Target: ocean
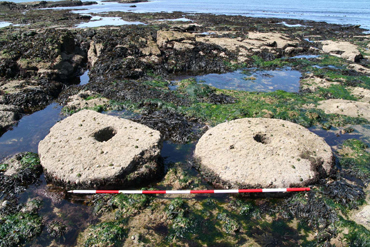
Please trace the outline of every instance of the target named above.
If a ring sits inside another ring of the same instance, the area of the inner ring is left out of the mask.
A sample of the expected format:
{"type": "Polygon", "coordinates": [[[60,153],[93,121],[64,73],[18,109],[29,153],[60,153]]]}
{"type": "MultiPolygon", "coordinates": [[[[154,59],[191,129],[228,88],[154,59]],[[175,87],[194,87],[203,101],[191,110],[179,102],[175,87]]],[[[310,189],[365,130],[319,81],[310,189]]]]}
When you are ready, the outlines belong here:
{"type": "MultiPolygon", "coordinates": [[[[285,18],[321,21],[337,24],[348,25],[359,25],[363,28],[370,30],[370,0],[281,0],[277,1],[257,0],[234,0],[230,1],[218,0],[151,0],[150,2],[142,3],[135,3],[136,8],[130,8],[131,4],[122,4],[114,2],[98,2],[98,5],[77,7],[72,7],[79,13],[99,13],[113,11],[127,11],[143,13],[144,12],[168,12],[179,11],[191,13],[207,13],[233,15],[239,15],[255,17],[268,17],[285,18]]],[[[15,0],[12,2],[26,2],[30,0],[15,0]]]]}

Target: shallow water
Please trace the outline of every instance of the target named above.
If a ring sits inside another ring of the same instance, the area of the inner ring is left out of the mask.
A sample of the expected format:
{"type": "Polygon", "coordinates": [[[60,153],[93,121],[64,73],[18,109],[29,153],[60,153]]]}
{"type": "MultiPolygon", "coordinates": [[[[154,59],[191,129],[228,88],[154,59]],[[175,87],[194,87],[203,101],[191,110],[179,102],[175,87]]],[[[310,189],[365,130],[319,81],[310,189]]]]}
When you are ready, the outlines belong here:
{"type": "Polygon", "coordinates": [[[79,85],[87,85],[85,84],[89,83],[89,70],[86,70],[80,77],[80,81],[79,85]]]}
{"type": "Polygon", "coordinates": [[[169,141],[165,141],[163,144],[163,149],[162,147],[161,155],[164,159],[166,163],[171,163],[182,162],[186,163],[186,161],[191,159],[195,148],[195,143],[185,144],[176,144],[169,141]]]}
{"type": "Polygon", "coordinates": [[[0,28],[6,27],[12,25],[12,23],[8,22],[4,22],[0,21],[0,28]]]}
{"type": "Polygon", "coordinates": [[[89,22],[84,22],[77,25],[75,26],[78,28],[87,28],[105,26],[112,26],[131,25],[141,25],[145,23],[137,22],[130,22],[122,20],[120,17],[107,17],[95,16],[91,18],[89,22]]]}
{"type": "MultiPolygon", "coordinates": [[[[340,133],[340,130],[336,129],[333,129],[328,131],[323,129],[319,127],[313,127],[309,128],[309,130],[314,133],[321,137],[326,141],[329,146],[333,147],[340,146],[345,141],[349,139],[358,139],[370,145],[368,137],[365,136],[370,134],[370,130],[367,134],[365,131],[359,131],[355,129],[355,131],[351,133],[347,133],[343,134],[340,133]]],[[[352,126],[355,127],[357,126],[352,126]]]]}
{"type": "MultiPolygon", "coordinates": [[[[266,92],[270,92],[278,90],[283,90],[289,92],[299,92],[301,72],[295,70],[291,70],[289,67],[284,69],[272,70],[261,70],[251,69],[239,70],[232,72],[221,74],[209,74],[196,76],[194,77],[198,83],[202,83],[221,89],[226,89],[247,91],[266,92]]],[[[171,82],[176,85],[179,80],[190,78],[190,76],[176,78],[171,82]]],[[[171,89],[176,89],[176,86],[172,86],[171,89]]]]}
{"type": "Polygon", "coordinates": [[[68,194],[62,189],[46,183],[44,175],[41,175],[39,184],[30,186],[26,191],[19,196],[19,203],[25,203],[30,198],[42,198],[42,207],[38,214],[46,220],[44,224],[49,224],[52,222],[60,222],[67,226],[66,231],[62,238],[51,238],[45,227],[40,235],[33,239],[32,243],[29,243],[25,246],[48,246],[53,239],[57,240],[57,244],[64,244],[67,246],[75,246],[79,232],[83,230],[89,226],[98,222],[97,216],[93,214],[93,207],[84,204],[84,200],[91,196],[78,197],[68,194]]]}
{"type": "MultiPolygon", "coordinates": [[[[113,11],[136,12],[140,13],[149,12],[168,12],[179,11],[193,13],[206,13],[249,16],[254,17],[300,19],[305,20],[322,21],[337,24],[361,25],[364,29],[370,29],[370,7],[368,0],[355,0],[351,1],[345,0],[310,0],[312,1],[294,0],[269,1],[251,0],[247,1],[241,0],[236,0],[227,2],[220,0],[155,0],[150,2],[140,3],[135,3],[136,8],[130,8],[131,4],[121,4],[114,2],[98,2],[98,5],[74,7],[66,9],[76,9],[78,13],[99,13],[113,11]]],[[[288,22],[284,25],[294,28],[294,24],[288,22]]],[[[15,0],[16,3],[28,0],[15,0]]]]}
{"type": "Polygon", "coordinates": [[[318,55],[298,55],[296,56],[288,58],[290,59],[315,59],[321,57],[318,55]]]}
{"type": "Polygon", "coordinates": [[[48,134],[50,129],[55,123],[64,118],[60,113],[62,108],[63,107],[56,103],[52,103],[44,109],[23,117],[12,129],[3,134],[0,138],[0,160],[6,157],[14,154],[20,152],[37,152],[38,143],[48,134]]]}

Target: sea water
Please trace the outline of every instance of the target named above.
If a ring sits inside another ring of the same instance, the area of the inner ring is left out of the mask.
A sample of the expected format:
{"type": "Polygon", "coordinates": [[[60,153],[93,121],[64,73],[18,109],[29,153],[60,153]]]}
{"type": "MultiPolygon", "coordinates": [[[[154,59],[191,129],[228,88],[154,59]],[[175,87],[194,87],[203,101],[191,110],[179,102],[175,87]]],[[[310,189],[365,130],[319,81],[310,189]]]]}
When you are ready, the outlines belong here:
{"type": "MultiPolygon", "coordinates": [[[[104,2],[98,1],[97,5],[73,7],[62,9],[74,9],[79,13],[99,13],[113,11],[126,11],[143,13],[144,12],[159,12],[163,11],[168,12],[179,11],[191,13],[207,13],[233,15],[241,15],[254,17],[303,19],[304,20],[322,21],[330,23],[348,25],[359,25],[363,28],[370,30],[370,0],[313,0],[309,1],[299,0],[281,0],[277,1],[257,0],[235,0],[231,1],[217,0],[150,0],[152,1],[141,3],[135,3],[136,8],[130,8],[131,4],[123,4],[115,2],[104,2]]],[[[26,2],[30,0],[13,0],[13,2],[26,2]]],[[[282,25],[291,25],[287,22],[282,25]]]]}

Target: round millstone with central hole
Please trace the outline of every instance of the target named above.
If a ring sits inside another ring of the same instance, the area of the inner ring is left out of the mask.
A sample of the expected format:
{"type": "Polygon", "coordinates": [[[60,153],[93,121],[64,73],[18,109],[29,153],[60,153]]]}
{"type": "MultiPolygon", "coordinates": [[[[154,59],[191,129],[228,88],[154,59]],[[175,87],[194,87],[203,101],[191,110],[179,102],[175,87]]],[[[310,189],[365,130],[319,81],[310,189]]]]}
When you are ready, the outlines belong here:
{"type": "Polygon", "coordinates": [[[196,146],[194,155],[200,165],[200,170],[208,180],[226,187],[246,186],[259,187],[285,187],[310,184],[315,182],[318,178],[329,174],[333,165],[333,155],[330,146],[320,137],[301,126],[284,120],[259,118],[244,118],[220,124],[206,132],[201,138],[196,146]]]}
{"type": "Polygon", "coordinates": [[[66,184],[104,184],[105,182],[122,179],[129,176],[137,176],[146,167],[156,162],[159,156],[161,147],[161,137],[159,132],[148,127],[128,120],[98,113],[94,111],[87,110],[83,110],[61,121],[51,128],[50,132],[39,144],[39,152],[41,163],[45,170],[48,177],[66,184]]]}

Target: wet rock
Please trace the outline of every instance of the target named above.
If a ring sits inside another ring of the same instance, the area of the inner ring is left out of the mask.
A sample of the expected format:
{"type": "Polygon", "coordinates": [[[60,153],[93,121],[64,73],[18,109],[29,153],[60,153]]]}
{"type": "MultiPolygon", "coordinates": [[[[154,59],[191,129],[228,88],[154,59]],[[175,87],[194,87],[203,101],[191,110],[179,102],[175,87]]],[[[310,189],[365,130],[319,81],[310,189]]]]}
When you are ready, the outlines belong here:
{"type": "Polygon", "coordinates": [[[353,44],[349,42],[339,41],[333,41],[327,40],[329,41],[324,41],[322,42],[323,46],[322,48],[324,52],[341,57],[352,62],[360,62],[360,60],[364,58],[363,57],[361,53],[359,51],[356,45],[353,44]]]}
{"type": "Polygon", "coordinates": [[[64,235],[67,231],[68,228],[65,223],[60,220],[53,220],[55,221],[48,222],[46,225],[46,231],[49,233],[47,234],[53,238],[59,238],[64,235]]]}
{"type": "Polygon", "coordinates": [[[21,108],[24,112],[36,110],[40,109],[50,103],[54,98],[58,96],[63,86],[63,84],[43,78],[38,81],[32,82],[32,85],[24,84],[21,89],[15,89],[11,91],[11,93],[5,95],[5,101],[9,104],[15,105],[21,108]]]}
{"type": "Polygon", "coordinates": [[[362,188],[356,185],[350,184],[344,180],[338,180],[324,185],[325,189],[324,188],[323,193],[331,198],[336,202],[341,204],[351,209],[357,208],[357,206],[361,203],[359,202],[365,198],[365,193],[362,188]]]}
{"type": "Polygon", "coordinates": [[[0,172],[0,185],[2,189],[0,192],[0,198],[5,197],[5,198],[14,196],[24,191],[28,185],[33,184],[37,182],[40,175],[41,175],[42,169],[37,155],[33,153],[19,153],[15,155],[0,162],[4,167],[4,164],[6,168],[0,172]]]}
{"type": "Polygon", "coordinates": [[[208,99],[209,103],[214,104],[232,104],[236,103],[236,99],[231,96],[223,94],[210,93],[212,94],[208,95],[208,99]]]}
{"type": "Polygon", "coordinates": [[[68,100],[70,101],[67,104],[63,109],[65,111],[77,111],[83,109],[99,107],[105,107],[109,105],[109,100],[105,98],[100,97],[97,94],[90,91],[81,91],[76,95],[70,96],[68,100]]]}
{"type": "Polygon", "coordinates": [[[28,200],[24,206],[22,207],[21,212],[24,213],[29,213],[33,214],[37,213],[40,208],[41,208],[42,200],[41,198],[38,198],[34,199],[28,199],[28,200]]]}
{"type": "Polygon", "coordinates": [[[6,105],[0,104],[0,132],[7,127],[13,125],[19,118],[19,108],[13,105],[6,105]]]}
{"type": "Polygon", "coordinates": [[[333,156],[330,146],[321,138],[299,125],[286,121],[275,119],[266,119],[262,118],[252,119],[245,118],[221,124],[207,131],[198,142],[194,154],[195,158],[199,160],[201,172],[212,182],[219,183],[225,187],[231,186],[234,187],[240,185],[244,186],[281,187],[287,187],[295,185],[305,185],[315,182],[318,178],[328,175],[331,171],[333,163],[333,156]]]}
{"type": "Polygon", "coordinates": [[[328,237],[330,240],[330,235],[335,237],[336,233],[336,228],[331,228],[338,219],[338,216],[335,210],[331,207],[325,203],[321,196],[316,193],[311,191],[302,199],[299,199],[300,195],[294,195],[293,197],[286,199],[284,204],[281,206],[283,211],[287,211],[296,218],[308,223],[308,225],[317,229],[321,228],[321,232],[324,228],[331,233],[328,237]]]}
{"type": "Polygon", "coordinates": [[[75,36],[72,32],[64,30],[46,29],[32,34],[32,39],[25,33],[13,39],[9,40],[2,46],[3,54],[7,54],[4,58],[0,57],[0,76],[24,78],[28,78],[36,76],[44,76],[50,79],[66,80],[72,78],[79,72],[79,68],[86,62],[87,55],[85,50],[81,48],[79,44],[75,42],[75,36]]]}
{"type": "Polygon", "coordinates": [[[337,114],[344,115],[352,117],[359,117],[364,118],[368,120],[370,120],[370,104],[366,102],[360,102],[348,100],[336,99],[330,99],[328,100],[320,101],[318,106],[317,108],[325,111],[325,113],[330,114],[337,114]]]}
{"type": "Polygon", "coordinates": [[[33,2],[21,3],[17,4],[16,7],[12,7],[20,10],[25,9],[30,9],[47,8],[64,7],[83,6],[84,6],[96,4],[98,3],[94,1],[85,1],[83,2],[78,0],[76,1],[56,1],[58,2],[50,1],[37,1],[33,2]]]}
{"type": "Polygon", "coordinates": [[[201,129],[203,125],[195,121],[191,121],[183,115],[173,112],[166,110],[162,110],[160,111],[156,111],[152,113],[146,114],[140,117],[137,121],[161,132],[164,140],[170,140],[175,143],[186,143],[191,141],[199,137],[201,133],[201,129]]]}
{"type": "Polygon", "coordinates": [[[142,125],[127,120],[101,114],[88,110],[83,110],[63,120],[52,127],[49,134],[39,143],[39,152],[42,165],[45,169],[46,174],[51,180],[58,181],[66,185],[69,184],[73,187],[96,184],[106,184],[115,183],[123,180],[130,176],[135,176],[135,172],[140,170],[144,167],[156,162],[160,152],[161,144],[161,138],[159,132],[142,125]]]}

